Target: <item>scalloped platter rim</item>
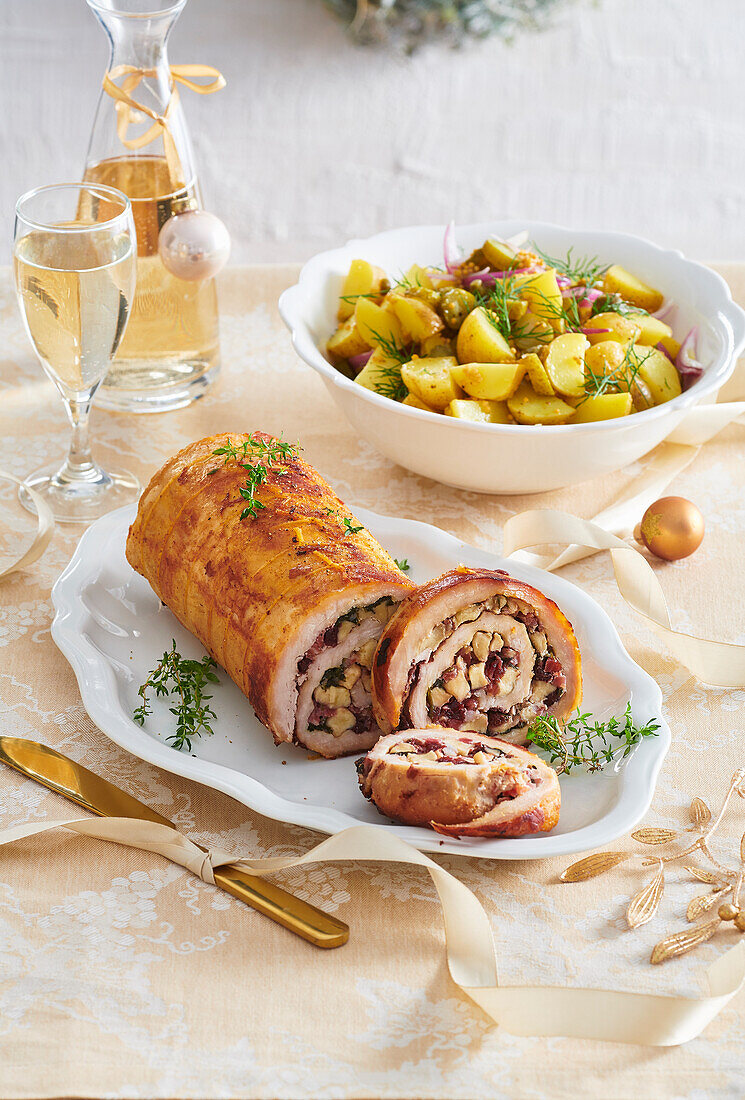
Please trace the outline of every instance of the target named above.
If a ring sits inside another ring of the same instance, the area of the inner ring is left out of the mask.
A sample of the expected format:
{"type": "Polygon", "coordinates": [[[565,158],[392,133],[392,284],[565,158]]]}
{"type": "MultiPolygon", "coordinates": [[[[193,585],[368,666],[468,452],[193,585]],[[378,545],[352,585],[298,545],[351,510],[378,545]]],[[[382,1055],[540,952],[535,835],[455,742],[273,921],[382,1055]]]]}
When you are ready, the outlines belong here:
{"type": "Polygon", "coordinates": [[[132,570],[123,554],[127,530],[136,510],[131,506],[110,513],[89,527],[51,593],[55,612],[51,636],[75,672],[86,711],[97,726],[120,747],[147,762],[228,795],[269,818],[330,834],[357,824],[378,824],[424,851],[509,860],[566,856],[601,847],[629,832],[645,815],[653,797],[656,779],[670,743],[670,730],[662,714],[662,695],[657,683],[629,657],[607,613],[584,591],[563,578],[467,545],[432,525],[354,509],[361,520],[393,555],[410,560],[412,579],[421,582],[459,564],[508,570],[551,596],[573,622],[582,651],[585,698],[582,706],[602,718],[621,713],[630,699],[635,720],[660,722],[659,736],[644,740],[621,769],[562,777],[562,810],[560,824],[550,833],[510,839],[443,838],[427,829],[389,823],[358,791],[354,756],[332,761],[313,759],[301,746],[276,746],[238,689],[223,672],[212,702],[218,714],[214,735],[195,742],[191,753],[173,750],[163,735],[170,718],[165,705],[156,699],[152,716],[141,729],[132,719],[138,688],[174,637],[182,654],[198,658],[204,652],[198,642],[159,601],[146,581],[132,570]]]}

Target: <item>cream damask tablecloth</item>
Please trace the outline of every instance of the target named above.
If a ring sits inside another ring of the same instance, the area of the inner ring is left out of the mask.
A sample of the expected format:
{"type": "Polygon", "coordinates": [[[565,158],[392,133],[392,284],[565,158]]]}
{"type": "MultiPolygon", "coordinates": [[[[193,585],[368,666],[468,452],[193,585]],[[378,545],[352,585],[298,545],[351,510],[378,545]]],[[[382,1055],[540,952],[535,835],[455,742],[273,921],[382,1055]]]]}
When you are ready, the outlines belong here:
{"type": "MultiPolygon", "coordinates": [[[[313,866],[282,875],[283,885],[345,919],[353,928],[348,946],[322,953],[161,858],[58,832],[5,848],[0,859],[0,1093],[2,1097],[533,1097],[740,1097],[745,1090],[744,995],[733,1001],[701,1037],[683,1048],[660,1050],[589,1042],[516,1038],[495,1029],[447,977],[439,907],[429,877],[412,869],[367,865],[313,866]]],[[[313,372],[296,359],[275,308],[279,292],[294,280],[294,266],[228,270],[221,283],[223,373],[209,397],[183,412],[141,418],[95,411],[91,425],[102,460],[135,469],[143,480],[183,443],[211,432],[260,428],[302,440],[307,456],[350,504],[431,522],[476,545],[498,550],[503,520],[526,507],[555,506],[589,517],[612,501],[640,468],[540,498],[486,497],[452,490],[397,468],[355,437],[313,372]]],[[[498,945],[501,982],[594,986],[696,995],[703,991],[704,966],[736,940],[732,930],[693,954],[655,969],[647,962],[652,944],[682,923],[691,884],[673,872],[658,916],[634,934],[626,930],[624,911],[639,874],[622,869],[578,886],[561,886],[555,880],[566,861],[506,864],[446,857],[441,862],[476,892],[490,915],[498,945]]],[[[74,549],[79,530],[59,529],[42,562],[0,584],[0,731],[48,742],[152,804],[198,840],[259,855],[301,853],[320,837],[263,819],[227,797],[156,770],[115,747],[86,717],[71,670],[50,639],[50,587],[74,549]]],[[[673,734],[649,822],[679,825],[693,793],[715,800],[735,768],[744,764],[745,692],[704,688],[667,654],[620,600],[605,554],[564,570],[609,610],[631,654],[660,682],[673,734]]],[[[732,427],[710,443],[671,489],[696,501],[706,516],[707,536],[693,559],[672,565],[656,563],[677,627],[745,643],[743,551],[745,532],[745,439],[742,428],[732,427]]],[[[43,377],[22,331],[7,270],[0,277],[0,467],[20,476],[63,454],[69,430],[60,402],[43,377]]],[[[0,772],[0,821],[5,825],[65,815],[70,804],[4,768],[0,772]]],[[[32,527],[7,488],[0,493],[0,550],[19,551],[32,527]]],[[[731,265],[724,273],[745,301],[745,267],[731,265]]],[[[745,826],[745,803],[737,800],[733,851],[745,826]]]]}

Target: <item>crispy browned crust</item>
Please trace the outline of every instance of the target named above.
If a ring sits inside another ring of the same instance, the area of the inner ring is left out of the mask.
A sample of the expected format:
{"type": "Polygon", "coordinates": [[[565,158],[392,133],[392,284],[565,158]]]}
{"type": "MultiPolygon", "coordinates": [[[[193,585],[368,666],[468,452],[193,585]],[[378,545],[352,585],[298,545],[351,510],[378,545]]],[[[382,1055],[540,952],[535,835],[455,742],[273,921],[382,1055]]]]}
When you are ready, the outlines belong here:
{"type": "Polygon", "coordinates": [[[357,766],[361,792],[386,816],[408,825],[429,827],[442,835],[482,837],[514,837],[552,830],[560,820],[561,792],[556,772],[534,753],[496,738],[471,734],[469,736],[507,754],[511,761],[523,767],[532,766],[541,780],[535,794],[526,806],[524,798],[514,801],[514,813],[510,801],[498,801],[499,781],[491,779],[489,766],[457,765],[436,766],[427,761],[405,765],[400,762],[401,758],[384,754],[388,746],[413,734],[434,735],[446,742],[459,739],[454,730],[432,727],[428,729],[383,737],[357,766]]]}
{"type": "MultiPolygon", "coordinates": [[[[412,636],[423,640],[435,624],[428,615],[428,609],[441,597],[453,589],[468,585],[473,581],[482,582],[482,599],[498,594],[521,599],[530,605],[539,608],[542,616],[549,616],[571,645],[573,653],[573,665],[566,669],[568,690],[562,701],[561,716],[568,716],[581,701],[582,687],[580,650],[570,622],[554,602],[536,589],[501,570],[469,569],[460,566],[421,586],[401,601],[382,634],[374,658],[372,674],[374,716],[381,730],[386,734],[398,728],[405,699],[399,683],[390,673],[399,651],[404,645],[411,645],[412,636]]],[[[469,595],[461,606],[466,606],[473,600],[469,595]]]]}
{"type": "MultiPolygon", "coordinates": [[[[156,472],[142,496],[127,540],[126,553],[130,565],[148,580],[159,597],[223,667],[250,700],[260,720],[277,736],[279,732],[270,697],[272,684],[286,647],[291,646],[307,617],[335,603],[346,588],[361,597],[385,584],[400,596],[413,588],[389,555],[365,528],[354,534],[346,533],[341,518],[349,515],[357,527],[358,521],[315,469],[300,458],[291,458],[269,472],[268,481],[257,490],[257,499],[264,507],[255,518],[239,519],[246,502],[239,495],[247,475],[235,461],[226,466],[213,452],[229,440],[240,445],[248,436],[241,433],[208,437],[187,446],[156,472]]],[[[258,432],[253,436],[269,442],[272,437],[258,432]]]]}

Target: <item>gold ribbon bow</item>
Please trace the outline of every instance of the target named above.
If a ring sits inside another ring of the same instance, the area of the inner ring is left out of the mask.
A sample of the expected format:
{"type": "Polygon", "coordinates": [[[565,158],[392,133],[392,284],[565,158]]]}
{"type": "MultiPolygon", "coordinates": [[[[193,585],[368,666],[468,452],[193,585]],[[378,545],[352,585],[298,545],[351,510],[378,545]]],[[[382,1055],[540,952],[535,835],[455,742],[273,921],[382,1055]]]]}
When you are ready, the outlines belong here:
{"type": "Polygon", "coordinates": [[[162,135],[165,155],[173,187],[177,188],[189,182],[183,179],[182,165],[170,127],[170,119],[180,99],[178,85],[181,84],[200,95],[209,95],[222,89],[227,84],[221,73],[213,67],[199,64],[171,65],[170,72],[172,84],[170,97],[162,115],[134,99],[132,94],[144,78],[156,76],[156,69],[143,69],[128,65],[119,65],[108,71],[103,78],[103,90],[114,99],[117,116],[117,133],[120,141],[126,148],[134,150],[144,147],[162,135]],[[136,112],[152,120],[152,125],[143,133],[135,137],[127,137],[130,125],[137,121],[136,112]],[[191,78],[212,78],[209,83],[200,83],[191,78]],[[115,82],[123,77],[121,84],[115,82]]]}

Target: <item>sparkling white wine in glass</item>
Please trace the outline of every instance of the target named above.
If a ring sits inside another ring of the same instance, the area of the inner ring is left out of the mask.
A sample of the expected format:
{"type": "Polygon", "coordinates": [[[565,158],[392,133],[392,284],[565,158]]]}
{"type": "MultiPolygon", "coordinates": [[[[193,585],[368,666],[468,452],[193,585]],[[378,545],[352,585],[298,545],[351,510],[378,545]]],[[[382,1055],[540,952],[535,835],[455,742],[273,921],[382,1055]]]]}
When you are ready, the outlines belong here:
{"type": "Polygon", "coordinates": [[[18,240],[14,258],[16,285],[27,331],[46,372],[64,390],[72,394],[94,387],[102,378],[119,345],[127,323],[131,301],[132,241],[126,233],[99,239],[93,233],[89,238],[68,240],[43,230],[33,230],[18,240]]]}
{"type": "Polygon", "coordinates": [[[61,393],[72,428],[71,446],[65,463],[40,470],[27,478],[19,494],[22,504],[35,511],[29,488],[46,499],[58,521],[88,521],[137,498],[140,485],[131,473],[107,473],[92,459],[88,434],[88,417],[92,400],[125,334],[135,283],[135,232],[129,201],[123,193],[111,188],[81,184],[71,184],[39,188],[21,197],[16,207],[14,269],[18,300],[27,332],[43,368],[61,393]]]}

